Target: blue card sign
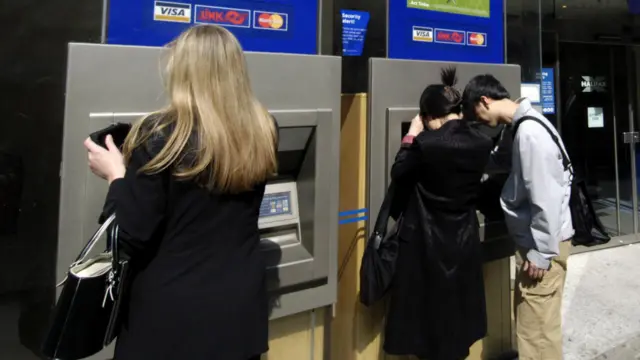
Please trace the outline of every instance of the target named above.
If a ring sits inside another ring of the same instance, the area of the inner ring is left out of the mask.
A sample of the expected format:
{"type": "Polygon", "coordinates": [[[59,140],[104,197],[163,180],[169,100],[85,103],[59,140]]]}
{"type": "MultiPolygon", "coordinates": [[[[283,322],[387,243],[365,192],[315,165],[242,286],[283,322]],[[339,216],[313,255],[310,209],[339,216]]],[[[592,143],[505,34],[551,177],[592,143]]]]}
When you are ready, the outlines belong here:
{"type": "Polygon", "coordinates": [[[213,24],[224,26],[236,35],[245,50],[254,51],[306,54],[317,54],[318,14],[318,0],[192,0],[176,1],[133,0],[110,0],[108,18],[107,43],[127,45],[162,46],[171,41],[187,28],[196,24],[213,24]]]}
{"type": "Polygon", "coordinates": [[[554,68],[542,68],[541,85],[541,102],[543,114],[556,114],[555,95],[555,87],[554,68]]]}
{"type": "Polygon", "coordinates": [[[388,0],[388,58],[485,63],[504,63],[504,13],[502,0],[388,0]]]}
{"type": "Polygon", "coordinates": [[[367,27],[370,17],[369,13],[367,12],[351,10],[341,10],[342,28],[343,56],[358,56],[362,55],[363,48],[366,35],[367,27]]]}

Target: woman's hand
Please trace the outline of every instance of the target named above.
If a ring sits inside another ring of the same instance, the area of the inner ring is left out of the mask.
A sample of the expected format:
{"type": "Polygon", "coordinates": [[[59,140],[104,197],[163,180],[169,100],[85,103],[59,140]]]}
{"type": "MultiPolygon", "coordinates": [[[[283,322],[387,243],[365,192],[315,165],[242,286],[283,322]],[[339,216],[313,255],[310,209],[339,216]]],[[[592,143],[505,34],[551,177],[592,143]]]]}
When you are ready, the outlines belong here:
{"type": "Polygon", "coordinates": [[[111,135],[107,135],[105,142],[108,148],[106,149],[95,143],[89,138],[85,140],[84,145],[88,151],[88,163],[91,170],[94,174],[106,180],[110,183],[117,179],[124,177],[126,169],[124,163],[123,156],[114,143],[111,135]]]}
{"type": "Polygon", "coordinates": [[[411,122],[411,124],[408,132],[407,135],[411,136],[415,136],[419,135],[423,130],[424,132],[424,124],[420,115],[416,115],[411,122]]]}

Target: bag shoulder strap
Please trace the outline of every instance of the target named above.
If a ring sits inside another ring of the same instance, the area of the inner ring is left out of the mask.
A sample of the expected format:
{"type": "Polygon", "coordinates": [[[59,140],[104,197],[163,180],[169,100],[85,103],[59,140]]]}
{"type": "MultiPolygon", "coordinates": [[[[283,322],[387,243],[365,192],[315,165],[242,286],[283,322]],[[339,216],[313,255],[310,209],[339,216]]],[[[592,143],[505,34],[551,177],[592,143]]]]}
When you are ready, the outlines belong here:
{"type": "Polygon", "coordinates": [[[562,158],[563,166],[565,170],[569,170],[573,174],[571,163],[568,156],[565,151],[560,142],[557,135],[549,128],[547,124],[546,124],[538,118],[533,116],[525,116],[518,121],[518,123],[514,126],[513,133],[512,132],[514,139],[520,126],[523,122],[529,120],[534,121],[541,125],[545,129],[557,146],[561,154],[562,158]]]}
{"type": "Polygon", "coordinates": [[[70,266],[70,268],[76,265],[84,260],[94,247],[103,235],[109,230],[115,219],[115,214],[111,214],[100,226],[98,230],[95,232],[91,238],[86,244],[79,254],[74,262],[70,266]]]}
{"type": "Polygon", "coordinates": [[[392,204],[396,186],[395,182],[391,181],[386,193],[384,199],[377,216],[373,230],[373,234],[385,236],[391,211],[392,204]]]}

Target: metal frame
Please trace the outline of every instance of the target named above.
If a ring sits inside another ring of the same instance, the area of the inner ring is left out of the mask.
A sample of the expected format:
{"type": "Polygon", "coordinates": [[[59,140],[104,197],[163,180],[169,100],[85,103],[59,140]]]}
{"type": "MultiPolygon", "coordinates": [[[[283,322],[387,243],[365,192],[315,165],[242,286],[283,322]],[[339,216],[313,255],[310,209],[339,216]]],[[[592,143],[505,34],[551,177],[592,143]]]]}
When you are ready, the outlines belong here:
{"type": "MultiPolygon", "coordinates": [[[[632,213],[633,233],[638,234],[638,200],[636,155],[636,145],[639,141],[638,134],[635,130],[635,105],[638,100],[636,88],[638,84],[637,66],[632,47],[625,47],[625,60],[627,68],[632,72],[632,77],[627,81],[628,109],[629,120],[628,125],[628,131],[622,133],[624,143],[629,145],[630,165],[631,169],[632,203],[632,213]]],[[[615,97],[612,89],[612,104],[615,108],[615,97]]],[[[613,49],[610,49],[611,59],[613,60],[613,49]]],[[[615,163],[616,173],[618,170],[618,162],[615,163]]],[[[613,75],[613,62],[610,65],[613,75]]],[[[620,184],[616,184],[617,189],[620,184]]]]}
{"type": "Polygon", "coordinates": [[[636,162],[636,150],[638,142],[638,133],[636,129],[636,117],[638,104],[640,104],[640,92],[638,88],[640,84],[639,58],[637,56],[637,46],[628,46],[626,48],[628,55],[629,69],[632,69],[633,79],[628,81],[629,95],[629,109],[630,113],[629,118],[629,131],[634,134],[634,141],[630,144],[631,166],[631,172],[633,215],[633,224],[634,234],[638,234],[638,209],[638,184],[636,162]]]}
{"type": "MultiPolygon", "coordinates": [[[[332,33],[333,28],[330,26],[326,26],[323,22],[324,17],[325,19],[323,5],[323,0],[318,0],[317,17],[317,21],[318,25],[316,38],[317,44],[316,54],[322,54],[324,46],[322,42],[323,36],[323,31],[325,31],[325,27],[331,31],[331,34],[328,34],[328,37],[332,39],[332,33]]],[[[331,12],[333,9],[331,6],[331,12]]]]}
{"type": "Polygon", "coordinates": [[[507,23],[507,0],[503,0],[502,2],[503,6],[503,32],[504,54],[504,61],[505,65],[508,62],[507,51],[508,44],[507,35],[508,28],[507,23]]]}
{"type": "MultiPolygon", "coordinates": [[[[254,92],[265,106],[274,110],[281,127],[307,126],[316,124],[311,146],[318,150],[306,151],[312,158],[304,163],[315,164],[311,170],[302,168],[298,180],[299,195],[311,199],[312,203],[300,206],[301,222],[312,223],[302,226],[304,247],[323,265],[323,270],[313,270],[314,279],[324,278],[289,289],[283,289],[278,297],[278,307],[273,310],[272,319],[333,304],[337,299],[337,254],[339,174],[341,61],[340,57],[261,53],[246,53],[248,66],[254,92]],[[310,247],[308,241],[310,235],[315,243],[326,243],[325,249],[310,247]],[[303,211],[310,215],[306,219],[303,211]]],[[[87,196],[97,197],[106,192],[106,186],[86,179],[91,175],[86,166],[86,155],[81,143],[92,130],[97,130],[112,121],[130,121],[165,104],[164,88],[160,77],[159,64],[163,48],[89,44],[69,44],[64,134],[61,173],[61,190],[57,278],[62,280],[67,266],[93,229],[99,209],[83,209],[87,196]]],[[[287,140],[282,139],[283,147],[287,140]]]]}
{"type": "MultiPolygon", "coordinates": [[[[465,84],[474,76],[478,74],[491,73],[501,81],[515,99],[520,95],[520,67],[516,65],[459,63],[371,58],[369,62],[369,74],[367,164],[368,174],[367,183],[367,206],[369,210],[371,219],[375,219],[386,191],[390,162],[397,150],[391,147],[400,144],[401,137],[399,127],[403,122],[410,121],[416,113],[411,114],[411,109],[415,110],[419,97],[425,86],[434,83],[440,83],[440,68],[452,65],[456,66],[460,84],[465,84]],[[389,134],[397,134],[397,142],[390,138],[389,134]],[[393,125],[397,129],[389,129],[393,125]]],[[[371,232],[372,222],[368,222],[368,232],[371,232]]]]}
{"type": "Polygon", "coordinates": [[[615,91],[615,74],[613,68],[614,56],[613,49],[609,48],[610,58],[610,63],[611,91],[613,115],[613,131],[614,153],[614,168],[616,185],[615,183],[616,205],[616,215],[617,235],[621,235],[620,192],[619,166],[618,161],[618,146],[617,148],[618,140],[617,117],[617,110],[615,104],[615,100],[616,96],[615,91]]]}
{"type": "Polygon", "coordinates": [[[555,85],[554,83],[555,92],[556,112],[557,130],[560,135],[562,135],[562,113],[563,109],[561,87],[560,58],[559,34],[554,31],[554,49],[556,56],[556,60],[554,64],[555,74],[554,79],[555,85]]]}
{"type": "Polygon", "coordinates": [[[101,35],[101,43],[106,43],[107,39],[108,14],[109,4],[109,0],[103,0],[102,9],[102,14],[101,35]]]}

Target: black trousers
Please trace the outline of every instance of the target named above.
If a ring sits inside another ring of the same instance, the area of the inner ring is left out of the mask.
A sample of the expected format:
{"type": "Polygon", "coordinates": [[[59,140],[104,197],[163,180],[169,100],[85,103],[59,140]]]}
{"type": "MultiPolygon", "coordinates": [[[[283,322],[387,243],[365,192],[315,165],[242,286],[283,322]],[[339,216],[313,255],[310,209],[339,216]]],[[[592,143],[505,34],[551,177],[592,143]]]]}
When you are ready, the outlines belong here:
{"type": "Polygon", "coordinates": [[[257,356],[252,357],[247,360],[261,360],[261,355],[257,355],[257,356]]]}

